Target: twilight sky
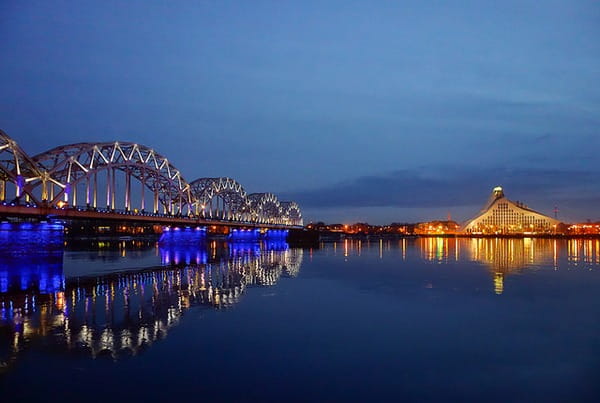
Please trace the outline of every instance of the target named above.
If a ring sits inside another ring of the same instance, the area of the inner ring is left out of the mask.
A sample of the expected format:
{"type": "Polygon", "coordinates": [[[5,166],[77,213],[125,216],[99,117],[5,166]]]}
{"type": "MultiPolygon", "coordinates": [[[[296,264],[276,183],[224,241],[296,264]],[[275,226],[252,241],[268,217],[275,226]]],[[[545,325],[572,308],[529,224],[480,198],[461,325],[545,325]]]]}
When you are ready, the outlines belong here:
{"type": "Polygon", "coordinates": [[[459,221],[477,213],[495,185],[504,185],[506,196],[549,214],[558,205],[560,220],[600,220],[600,168],[596,157],[600,152],[600,3],[596,1],[323,1],[95,1],[4,1],[0,2],[0,127],[32,155],[60,144],[89,141],[127,140],[145,144],[166,155],[188,180],[208,176],[230,176],[242,183],[248,192],[270,191],[300,203],[306,219],[342,222],[367,221],[377,223],[445,218],[449,212],[459,221]]]}

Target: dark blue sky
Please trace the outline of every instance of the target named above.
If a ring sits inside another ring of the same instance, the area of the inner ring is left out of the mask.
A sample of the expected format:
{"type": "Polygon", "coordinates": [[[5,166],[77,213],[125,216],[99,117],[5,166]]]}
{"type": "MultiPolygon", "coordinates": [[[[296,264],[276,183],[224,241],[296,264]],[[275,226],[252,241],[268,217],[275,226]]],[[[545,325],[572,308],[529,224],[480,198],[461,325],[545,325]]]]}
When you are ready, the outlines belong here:
{"type": "Polygon", "coordinates": [[[189,181],[202,176],[232,176],[241,182],[249,192],[270,191],[299,201],[308,220],[385,222],[443,218],[450,212],[459,221],[477,213],[494,185],[503,185],[509,198],[527,201],[531,207],[550,213],[557,204],[564,220],[600,219],[600,171],[597,160],[600,144],[600,3],[592,1],[470,1],[438,2],[266,1],[213,2],[9,1],[0,2],[0,126],[32,155],[60,144],[85,141],[128,140],[149,145],[168,157],[189,181]]]}

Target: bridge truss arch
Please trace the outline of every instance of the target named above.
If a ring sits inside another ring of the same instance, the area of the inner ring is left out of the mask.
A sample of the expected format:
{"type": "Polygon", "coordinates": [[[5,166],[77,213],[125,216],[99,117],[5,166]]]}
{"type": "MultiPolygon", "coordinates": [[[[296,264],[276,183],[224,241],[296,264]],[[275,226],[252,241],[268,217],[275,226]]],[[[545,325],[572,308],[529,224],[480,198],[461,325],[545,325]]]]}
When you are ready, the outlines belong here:
{"type": "Polygon", "coordinates": [[[233,179],[228,177],[218,177],[214,178],[199,178],[191,182],[190,186],[195,212],[195,214],[204,218],[215,218],[229,220],[248,221],[251,217],[251,207],[246,192],[240,183],[233,179]]]}
{"type": "Polygon", "coordinates": [[[303,225],[303,221],[301,211],[299,206],[296,202],[290,201],[281,201],[280,205],[282,209],[282,213],[284,224],[288,225],[299,226],[303,225]]]}
{"type": "Polygon", "coordinates": [[[259,223],[272,224],[284,224],[283,210],[277,197],[271,193],[255,193],[248,195],[252,212],[252,220],[259,223]]]}
{"type": "Polygon", "coordinates": [[[19,200],[23,195],[27,199],[33,199],[34,202],[39,202],[32,191],[32,183],[40,179],[43,175],[42,171],[38,169],[37,165],[18,145],[12,138],[7,135],[4,131],[0,130],[0,201],[5,201],[13,197],[7,194],[7,185],[14,188],[14,199],[19,200]]]}
{"type": "Polygon", "coordinates": [[[61,146],[35,156],[32,160],[46,173],[35,185],[43,200],[52,206],[68,205],[73,206],[78,205],[78,196],[82,191],[86,206],[95,208],[99,207],[100,202],[99,197],[105,197],[107,209],[115,209],[118,189],[116,177],[118,173],[123,173],[125,177],[124,190],[117,196],[122,197],[124,210],[132,210],[131,178],[135,178],[141,185],[140,210],[146,211],[145,191],[149,189],[152,196],[151,212],[159,214],[161,205],[165,214],[184,214],[185,208],[190,215],[191,197],[190,186],[182,177],[179,171],[166,158],[148,147],[130,142],[108,142],[106,143],[81,143],[61,146]]]}
{"type": "Polygon", "coordinates": [[[149,213],[234,221],[251,224],[302,225],[302,217],[299,206],[293,202],[280,202],[273,193],[261,193],[247,194],[242,185],[234,179],[226,177],[200,178],[190,183],[186,182],[179,171],[166,158],[148,147],[131,142],[76,143],[57,147],[32,157],[22,150],[12,138],[0,129],[0,202],[19,204],[23,200],[51,208],[84,207],[102,212],[118,210],[124,210],[132,214],[139,213],[137,206],[143,215],[149,213]],[[132,192],[132,181],[135,186],[132,192]]]}

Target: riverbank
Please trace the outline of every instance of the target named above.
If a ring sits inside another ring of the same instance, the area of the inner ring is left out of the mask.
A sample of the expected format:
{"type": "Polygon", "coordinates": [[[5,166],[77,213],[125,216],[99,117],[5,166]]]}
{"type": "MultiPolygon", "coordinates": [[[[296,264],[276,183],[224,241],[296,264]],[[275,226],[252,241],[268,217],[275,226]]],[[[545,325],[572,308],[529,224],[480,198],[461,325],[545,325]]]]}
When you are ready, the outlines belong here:
{"type": "Polygon", "coordinates": [[[600,234],[355,234],[333,233],[319,233],[319,241],[333,241],[347,239],[358,239],[362,240],[377,239],[395,239],[428,238],[459,238],[482,239],[494,238],[513,239],[538,238],[545,239],[600,239],[600,234]]]}

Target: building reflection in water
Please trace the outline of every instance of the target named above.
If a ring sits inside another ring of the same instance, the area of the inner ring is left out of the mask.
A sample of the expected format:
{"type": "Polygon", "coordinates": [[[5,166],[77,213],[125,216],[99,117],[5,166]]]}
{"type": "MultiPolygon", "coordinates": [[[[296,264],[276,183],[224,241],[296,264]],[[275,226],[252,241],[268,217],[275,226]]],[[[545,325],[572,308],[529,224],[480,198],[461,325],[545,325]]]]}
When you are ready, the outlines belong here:
{"type": "Polygon", "coordinates": [[[496,294],[504,293],[504,281],[507,275],[535,267],[552,267],[556,270],[581,268],[592,269],[600,264],[600,239],[562,239],[540,238],[468,238],[446,237],[421,237],[419,238],[384,239],[347,239],[333,244],[321,243],[319,246],[335,256],[341,255],[345,258],[362,255],[365,250],[370,250],[380,258],[390,257],[404,261],[415,257],[425,261],[440,264],[469,261],[480,263],[487,267],[493,280],[493,288],[496,294]]]}
{"type": "MultiPolygon", "coordinates": [[[[120,272],[99,276],[64,278],[62,266],[63,256],[62,250],[38,250],[34,253],[2,256],[0,260],[0,366],[6,368],[17,359],[22,349],[40,339],[67,350],[84,351],[93,356],[106,355],[116,359],[123,356],[133,355],[167,335],[170,328],[178,323],[185,311],[194,306],[222,309],[237,303],[247,287],[275,285],[280,278],[297,276],[302,260],[302,250],[289,249],[284,242],[266,243],[218,244],[214,242],[203,247],[191,246],[178,247],[171,245],[165,248],[154,246],[163,266],[134,271],[120,272]]],[[[119,243],[96,245],[99,249],[118,248],[119,252],[127,245],[119,243]]],[[[136,243],[133,248],[144,249],[143,243],[136,243]]]]}
{"type": "Polygon", "coordinates": [[[432,238],[419,238],[418,243],[421,250],[421,255],[425,260],[443,263],[465,259],[485,264],[489,269],[494,279],[494,289],[497,294],[502,294],[504,290],[504,280],[507,275],[529,268],[539,266],[552,266],[558,271],[559,267],[568,269],[584,265],[589,268],[600,265],[600,239],[558,239],[534,238],[432,238]]]}

